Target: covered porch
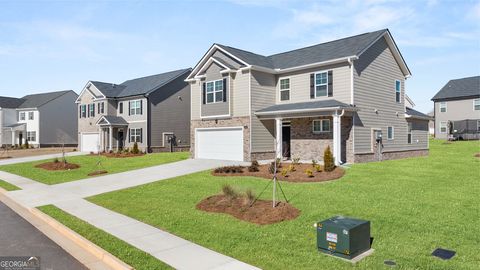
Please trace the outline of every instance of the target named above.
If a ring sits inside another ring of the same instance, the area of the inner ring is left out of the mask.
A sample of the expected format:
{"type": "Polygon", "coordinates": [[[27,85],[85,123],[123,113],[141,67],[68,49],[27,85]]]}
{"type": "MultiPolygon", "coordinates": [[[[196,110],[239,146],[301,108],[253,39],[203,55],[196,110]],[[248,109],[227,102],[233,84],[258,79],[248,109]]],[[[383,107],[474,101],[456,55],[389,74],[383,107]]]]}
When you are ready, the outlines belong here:
{"type": "Polygon", "coordinates": [[[115,151],[122,150],[125,145],[126,136],[128,131],[128,122],[121,117],[115,116],[103,116],[97,121],[96,125],[99,126],[100,147],[100,151],[115,151]]]}
{"type": "Polygon", "coordinates": [[[353,162],[353,134],[351,137],[354,113],[358,109],[350,105],[333,100],[318,101],[275,105],[258,111],[255,113],[261,122],[268,124],[269,121],[274,122],[275,152],[278,158],[298,158],[305,161],[310,161],[314,159],[318,161],[323,161],[323,156],[325,149],[329,146],[334,156],[336,165],[338,165],[349,162],[353,162]]]}
{"type": "Polygon", "coordinates": [[[16,124],[5,126],[3,129],[3,133],[2,144],[9,144],[13,146],[15,145],[19,145],[19,146],[24,144],[26,139],[27,139],[27,135],[26,124],[24,123],[19,123],[21,124],[16,124]]]}

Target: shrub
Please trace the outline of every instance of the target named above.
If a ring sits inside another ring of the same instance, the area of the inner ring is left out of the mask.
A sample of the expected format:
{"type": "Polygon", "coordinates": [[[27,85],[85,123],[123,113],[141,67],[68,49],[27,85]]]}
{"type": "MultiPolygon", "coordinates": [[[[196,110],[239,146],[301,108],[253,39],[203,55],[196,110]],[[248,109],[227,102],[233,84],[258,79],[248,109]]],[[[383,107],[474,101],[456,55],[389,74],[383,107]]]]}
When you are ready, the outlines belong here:
{"type": "Polygon", "coordinates": [[[280,158],[276,158],[276,160],[277,168],[281,168],[282,167],[281,164],[281,159],[280,158]]]}
{"type": "Polygon", "coordinates": [[[77,150],[75,147],[72,151],[72,152],[76,152],[77,150]]]}
{"type": "Polygon", "coordinates": [[[59,163],[59,159],[58,158],[54,158],[53,161],[53,163],[59,163]]]}
{"type": "Polygon", "coordinates": [[[314,159],[312,159],[312,167],[314,167],[318,164],[316,160],[314,159]]]}
{"type": "Polygon", "coordinates": [[[275,162],[271,162],[269,166],[269,172],[270,174],[274,174],[276,169],[277,169],[278,171],[278,165],[277,168],[275,166],[275,162]]]}
{"type": "Polygon", "coordinates": [[[317,164],[315,167],[316,172],[321,172],[322,171],[322,167],[321,166],[317,164]]]}
{"type": "Polygon", "coordinates": [[[282,168],[281,174],[283,177],[287,177],[288,175],[289,170],[285,168],[283,170],[282,168]]]}
{"type": "Polygon", "coordinates": [[[326,172],[330,172],[334,170],[335,169],[335,165],[334,158],[329,146],[328,145],[324,152],[324,169],[326,172]]]}
{"type": "Polygon", "coordinates": [[[311,169],[307,169],[306,168],[305,173],[307,176],[308,177],[313,177],[313,171],[311,169]]]}
{"type": "Polygon", "coordinates": [[[222,192],[227,198],[232,199],[236,199],[234,198],[238,197],[238,193],[229,185],[227,184],[222,187],[222,192]]]}
{"type": "Polygon", "coordinates": [[[248,171],[251,172],[258,172],[259,170],[259,164],[257,160],[253,160],[251,163],[252,164],[248,167],[248,171]]]}
{"type": "Polygon", "coordinates": [[[133,155],[134,154],[138,154],[140,153],[137,142],[135,142],[131,151],[133,155]]]}
{"type": "Polygon", "coordinates": [[[291,173],[292,172],[296,171],[295,165],[291,164],[292,165],[289,165],[288,169],[291,173]]]}
{"type": "Polygon", "coordinates": [[[217,168],[213,171],[216,173],[243,173],[243,167],[239,166],[225,166],[223,167],[217,168]]]}
{"type": "Polygon", "coordinates": [[[300,158],[296,157],[298,158],[293,158],[292,160],[293,162],[292,161],[293,165],[299,165],[300,158]]]}
{"type": "Polygon", "coordinates": [[[253,190],[251,189],[247,189],[245,193],[247,199],[249,204],[253,203],[256,198],[256,196],[253,190]]]}
{"type": "Polygon", "coordinates": [[[113,150],[109,150],[109,154],[113,154],[115,152],[113,150]]]}

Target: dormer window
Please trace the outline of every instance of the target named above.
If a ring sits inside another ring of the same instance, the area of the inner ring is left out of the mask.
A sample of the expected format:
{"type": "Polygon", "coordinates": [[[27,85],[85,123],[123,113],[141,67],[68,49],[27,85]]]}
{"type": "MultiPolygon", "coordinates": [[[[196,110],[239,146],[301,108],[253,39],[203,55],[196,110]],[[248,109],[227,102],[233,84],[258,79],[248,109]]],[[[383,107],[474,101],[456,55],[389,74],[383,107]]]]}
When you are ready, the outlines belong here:
{"type": "Polygon", "coordinates": [[[223,102],[223,80],[218,80],[216,81],[207,82],[206,84],[206,104],[210,103],[223,102]]]}

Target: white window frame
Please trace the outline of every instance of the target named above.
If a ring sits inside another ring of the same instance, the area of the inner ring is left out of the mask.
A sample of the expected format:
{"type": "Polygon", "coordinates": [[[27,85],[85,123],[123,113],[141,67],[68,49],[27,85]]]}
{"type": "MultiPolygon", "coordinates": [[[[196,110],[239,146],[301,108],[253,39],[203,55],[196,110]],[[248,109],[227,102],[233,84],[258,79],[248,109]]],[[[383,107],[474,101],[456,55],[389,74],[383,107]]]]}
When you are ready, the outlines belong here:
{"type": "Polygon", "coordinates": [[[34,112],[32,111],[30,112],[28,112],[28,120],[34,120],[34,112]]]}
{"type": "Polygon", "coordinates": [[[474,99],[473,102],[473,110],[476,111],[480,110],[480,98],[476,99],[474,99]],[[479,109],[476,109],[476,106],[479,106],[479,109]],[[476,102],[478,102],[478,105],[476,105],[476,102]]]}
{"type": "Polygon", "coordinates": [[[141,137],[142,135],[141,128],[130,128],[129,133],[129,139],[130,143],[136,143],[134,142],[141,143],[142,139],[141,137]],[[138,141],[137,139],[138,137],[138,141]]]}
{"type": "Polygon", "coordinates": [[[441,113],[446,113],[447,111],[447,102],[440,102],[439,105],[439,112],[441,113]],[[445,111],[443,112],[442,111],[442,107],[444,107],[445,111]]]}
{"type": "Polygon", "coordinates": [[[324,71],[319,71],[314,73],[314,94],[315,98],[320,97],[328,97],[328,85],[329,83],[328,78],[328,74],[329,70],[322,70],[324,71]],[[326,83],[317,84],[317,80],[316,79],[318,74],[322,74],[325,73],[326,75],[326,83]],[[326,93],[325,95],[317,96],[317,86],[326,86],[326,93]]]}
{"type": "Polygon", "coordinates": [[[81,118],[87,118],[87,110],[86,106],[88,105],[81,105],[81,118]]]}
{"type": "Polygon", "coordinates": [[[446,121],[440,121],[439,126],[439,130],[440,134],[447,134],[448,132],[448,122],[446,121]],[[442,132],[442,124],[444,124],[445,130],[446,131],[442,132]]]}
{"type": "Polygon", "coordinates": [[[326,133],[331,132],[332,128],[331,127],[331,123],[330,119],[316,119],[312,121],[312,132],[316,134],[322,133],[326,133]],[[328,130],[324,130],[323,127],[323,122],[329,122],[329,128],[328,130]],[[315,130],[315,122],[320,122],[320,130],[315,130]]]}
{"type": "Polygon", "coordinates": [[[394,127],[392,126],[388,126],[387,129],[387,140],[394,140],[394,127]],[[390,137],[389,129],[391,128],[392,132],[391,133],[392,136],[390,137]]]}
{"type": "Polygon", "coordinates": [[[223,79],[219,79],[221,80],[215,80],[206,82],[205,87],[205,104],[222,103],[224,99],[223,94],[223,79]],[[213,99],[210,103],[208,100],[208,94],[213,94],[213,99]],[[212,84],[212,91],[210,92],[208,92],[208,85],[211,84],[212,84]],[[217,89],[217,82],[220,82],[221,89],[217,89]],[[217,95],[221,94],[221,98],[218,102],[217,99],[217,95]]]}
{"type": "MultiPolygon", "coordinates": [[[[283,78],[279,78],[279,97],[279,101],[281,102],[285,101],[289,101],[290,100],[291,88],[291,81],[290,77],[281,77],[283,78]],[[288,88],[284,89],[282,89],[282,80],[288,80],[288,88]],[[282,92],[285,92],[288,91],[288,99],[282,100],[282,92]]],[[[328,85],[327,86],[328,88],[328,85]]]]}
{"type": "Polygon", "coordinates": [[[142,101],[140,100],[132,100],[130,101],[129,102],[129,115],[141,115],[142,113],[142,101]],[[132,105],[136,104],[135,105],[135,106],[132,105]]]}
{"type": "Polygon", "coordinates": [[[89,118],[94,116],[95,112],[95,109],[93,104],[88,104],[88,114],[89,118]]]}
{"type": "Polygon", "coordinates": [[[394,84],[395,94],[395,102],[397,103],[401,103],[401,92],[402,84],[401,80],[395,80],[395,86],[394,84]],[[399,84],[399,88],[397,91],[397,81],[399,84]],[[399,93],[398,96],[398,102],[397,99],[397,93],[399,93]]]}
{"type": "Polygon", "coordinates": [[[21,121],[25,121],[26,119],[26,113],[24,112],[20,112],[19,115],[19,120],[21,121]]]}
{"type": "Polygon", "coordinates": [[[36,131],[27,131],[27,137],[26,139],[30,142],[36,142],[36,131]],[[34,134],[33,138],[34,138],[32,141],[31,137],[32,139],[32,133],[34,134]]]}

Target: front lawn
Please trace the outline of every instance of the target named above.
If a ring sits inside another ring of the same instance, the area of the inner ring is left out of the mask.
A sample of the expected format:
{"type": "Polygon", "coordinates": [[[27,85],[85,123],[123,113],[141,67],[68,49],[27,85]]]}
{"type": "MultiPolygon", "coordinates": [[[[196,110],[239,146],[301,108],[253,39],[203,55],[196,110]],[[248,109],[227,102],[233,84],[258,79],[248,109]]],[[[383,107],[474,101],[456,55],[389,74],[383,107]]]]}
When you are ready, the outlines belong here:
{"type": "MultiPolygon", "coordinates": [[[[220,192],[223,185],[228,183],[242,190],[251,188],[258,193],[264,188],[268,180],[250,177],[215,177],[208,171],[91,197],[89,201],[142,221],[219,252],[265,269],[385,269],[384,260],[395,260],[399,269],[478,269],[480,234],[480,205],[478,201],[480,194],[480,159],[474,157],[474,153],[479,152],[480,142],[458,142],[443,145],[441,141],[432,141],[430,157],[424,157],[355,165],[346,170],[346,175],[339,180],[322,183],[296,183],[282,182],[283,189],[295,207],[302,211],[297,219],[270,225],[257,225],[241,221],[226,214],[208,213],[194,209],[196,204],[206,197],[220,192]],[[312,224],[335,215],[342,215],[371,220],[374,254],[354,266],[349,263],[319,253],[316,249],[316,231],[312,224]],[[446,262],[430,256],[431,252],[438,247],[456,250],[458,255],[446,262]]],[[[263,199],[271,199],[271,187],[270,192],[264,195],[263,199]]]]}
{"type": "Polygon", "coordinates": [[[80,165],[80,168],[71,170],[52,171],[34,167],[40,164],[54,160],[47,160],[23,163],[0,166],[0,170],[15,174],[50,185],[82,179],[90,177],[87,175],[96,170],[106,170],[109,174],[116,173],[158,165],[187,159],[189,156],[189,152],[177,152],[173,153],[160,153],[150,154],[138,157],[124,158],[109,158],[102,156],[85,155],[81,156],[67,157],[68,162],[80,165]],[[100,158],[102,167],[95,166],[100,158]]]}
{"type": "Polygon", "coordinates": [[[7,191],[11,191],[20,190],[20,188],[3,180],[0,180],[0,188],[2,188],[6,190],[7,191]]]}

